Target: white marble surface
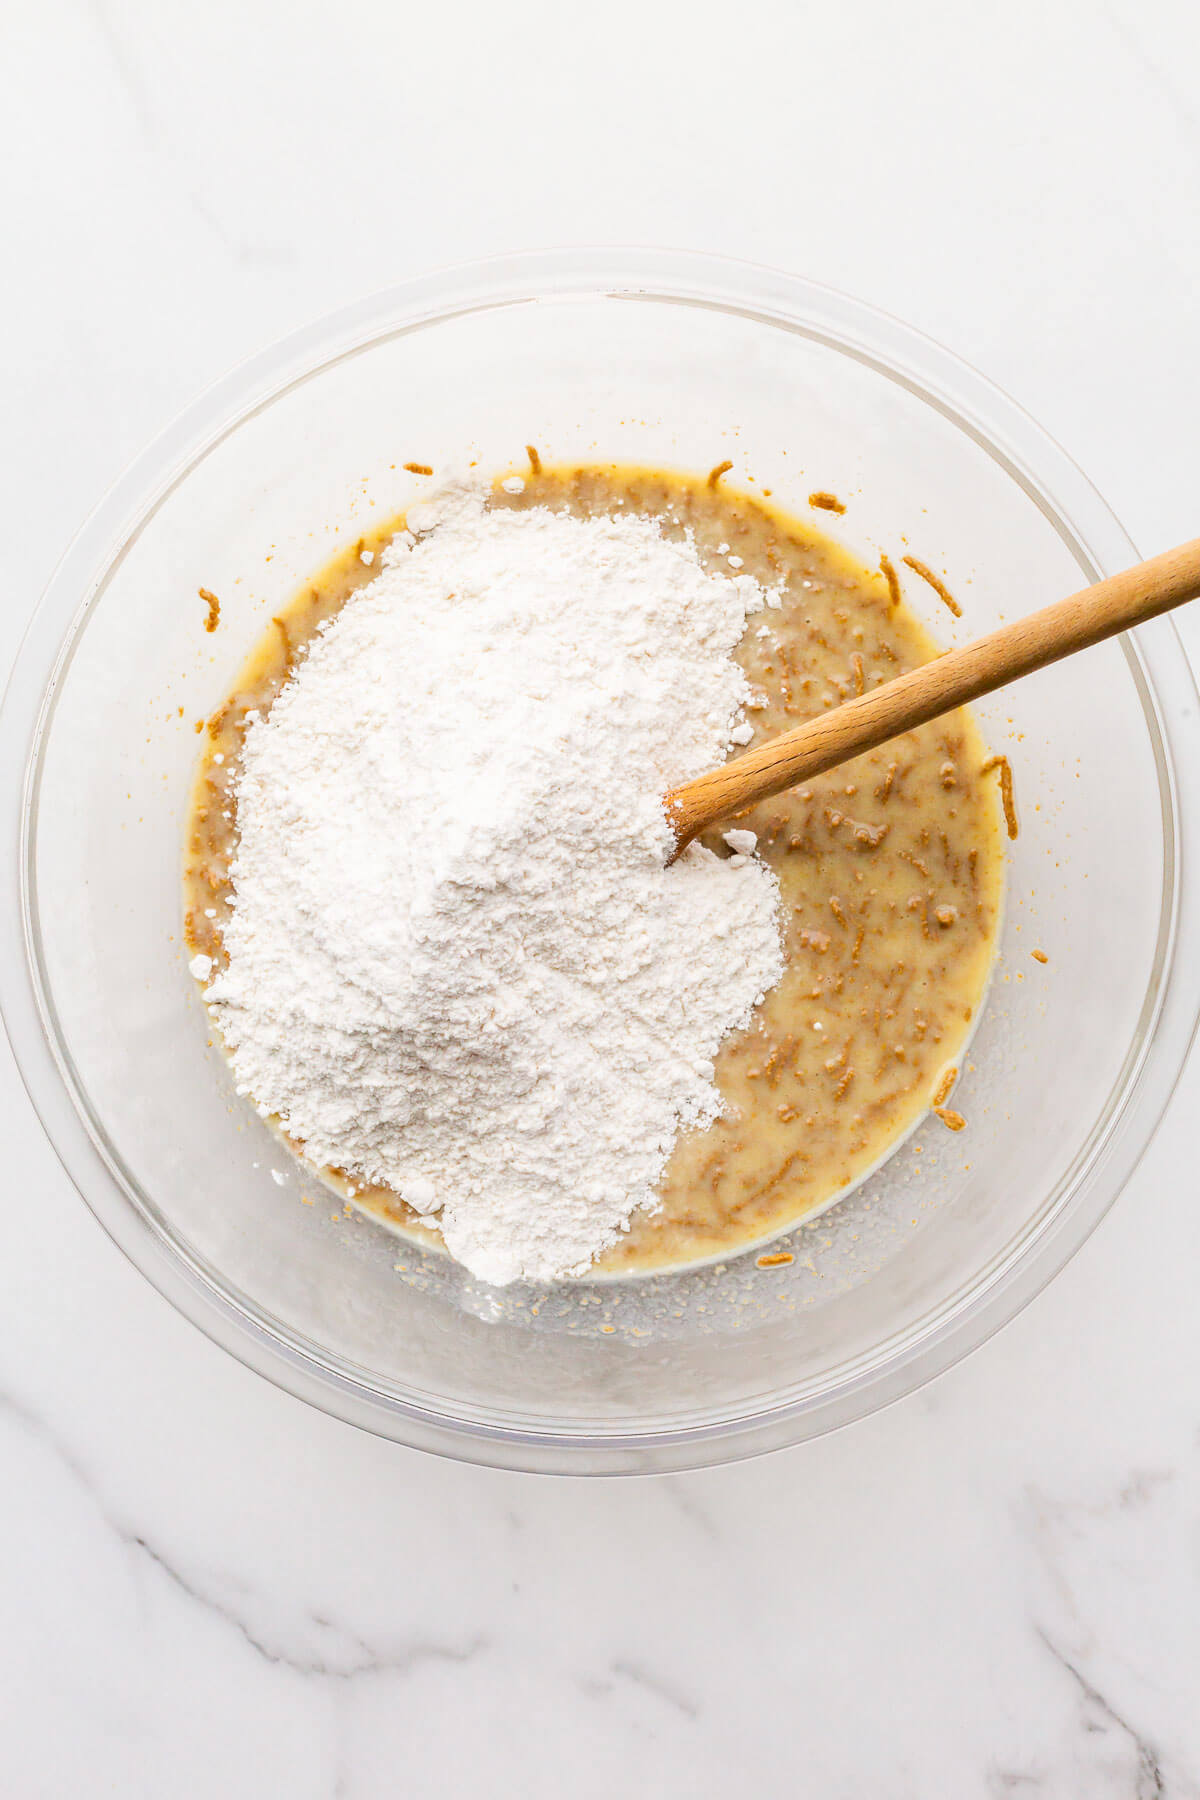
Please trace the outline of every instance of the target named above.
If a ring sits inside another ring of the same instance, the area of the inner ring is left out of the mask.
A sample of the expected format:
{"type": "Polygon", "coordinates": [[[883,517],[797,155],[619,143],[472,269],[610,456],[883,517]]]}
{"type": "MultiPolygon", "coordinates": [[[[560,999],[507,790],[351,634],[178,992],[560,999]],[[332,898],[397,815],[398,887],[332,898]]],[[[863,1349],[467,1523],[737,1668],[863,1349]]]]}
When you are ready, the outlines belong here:
{"type": "MultiPolygon", "coordinates": [[[[1200,1355],[1195,1060],[1159,1137],[1123,1199],[1064,1276],[997,1340],[923,1393],[839,1436],[747,1466],[643,1483],[555,1483],[440,1463],[358,1434],[273,1391],[177,1318],[107,1241],[58,1169],[4,1052],[0,1076],[6,1229],[0,1269],[0,1794],[346,1800],[397,1794],[895,1796],[1181,1797],[1200,1794],[1200,1355]]],[[[781,0],[612,0],[606,7],[387,0],[43,0],[0,8],[4,370],[3,503],[8,538],[0,646],[7,655],[67,535],[130,455],[214,375],[294,324],[407,273],[496,250],[567,241],[661,242],[726,251],[804,271],[873,299],[944,339],[1013,391],[1082,460],[1147,552],[1198,531],[1196,294],[1200,289],[1200,12],[1187,0],[1012,0],[1004,7],[781,0]]]]}

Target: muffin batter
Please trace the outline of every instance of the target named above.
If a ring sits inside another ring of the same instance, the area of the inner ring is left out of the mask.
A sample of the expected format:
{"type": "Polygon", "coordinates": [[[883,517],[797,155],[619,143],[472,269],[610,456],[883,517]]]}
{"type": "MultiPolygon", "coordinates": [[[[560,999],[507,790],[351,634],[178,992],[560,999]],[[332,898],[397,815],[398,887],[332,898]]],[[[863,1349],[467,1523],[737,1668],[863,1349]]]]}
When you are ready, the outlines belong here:
{"type": "MultiPolygon", "coordinates": [[[[626,1270],[681,1263],[737,1250],[775,1235],[861,1178],[934,1102],[952,1129],[961,1119],[946,1106],[956,1062],[982,998],[994,952],[1003,865],[994,777],[985,773],[986,752],[970,719],[962,713],[928,725],[728,824],[757,834],[759,850],[780,878],[787,970],[745,1033],[724,1043],[715,1074],[730,1111],[708,1129],[679,1139],[660,1186],[661,1210],[642,1214],[600,1267],[626,1270]]],[[[893,599],[894,569],[872,575],[821,535],[720,484],[628,469],[538,469],[513,493],[497,484],[494,505],[563,507],[581,515],[636,509],[658,517],[668,535],[690,530],[708,565],[784,588],[784,606],[752,621],[737,655],[757,691],[755,736],[771,735],[929,658],[936,648],[914,617],[893,599]]],[[[187,936],[193,950],[220,963],[237,818],[232,788],[246,711],[266,708],[289,674],[297,648],[373,574],[376,554],[402,520],[344,551],[273,623],[225,706],[208,722],[205,755],[196,787],[187,861],[187,936]]],[[[422,1234],[429,1232],[395,1195],[359,1191],[355,1200],[422,1234]]],[[[721,832],[709,846],[728,855],[721,832]]]]}

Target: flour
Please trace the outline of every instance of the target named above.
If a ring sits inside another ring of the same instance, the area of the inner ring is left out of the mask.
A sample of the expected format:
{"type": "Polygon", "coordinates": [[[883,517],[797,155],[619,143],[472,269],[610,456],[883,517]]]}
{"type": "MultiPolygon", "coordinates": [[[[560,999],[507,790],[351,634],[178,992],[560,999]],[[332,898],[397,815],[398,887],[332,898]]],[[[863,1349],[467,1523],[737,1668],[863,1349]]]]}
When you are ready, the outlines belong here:
{"type": "Polygon", "coordinates": [[[709,1124],[723,1107],[712,1077],[715,1051],[782,974],[775,879],[753,855],[751,833],[730,834],[731,859],[695,845],[671,868],[661,792],[721,760],[736,739],[750,688],[731,656],[749,614],[776,600],[749,577],[706,574],[690,544],[666,540],[653,520],[485,508],[481,489],[454,485],[410,514],[412,530],[383,554],[378,575],[323,627],[267,716],[251,716],[237,786],[239,841],[232,869],[234,908],[224,933],[229,965],[205,989],[242,1091],[283,1126],[314,1164],[341,1167],[354,1182],[384,1183],[437,1223],[452,1254],[490,1284],[578,1275],[626,1229],[633,1209],[654,1204],[654,1190],[679,1132],[709,1124]]]}

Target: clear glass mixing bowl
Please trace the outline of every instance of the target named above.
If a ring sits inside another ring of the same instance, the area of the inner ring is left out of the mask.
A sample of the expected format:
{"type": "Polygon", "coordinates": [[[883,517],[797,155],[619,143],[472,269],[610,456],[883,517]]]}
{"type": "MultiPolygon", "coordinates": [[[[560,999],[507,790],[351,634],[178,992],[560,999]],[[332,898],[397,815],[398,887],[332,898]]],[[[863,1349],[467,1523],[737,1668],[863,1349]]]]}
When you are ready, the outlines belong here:
{"type": "Polygon", "coordinates": [[[1198,947],[1177,929],[1200,809],[1200,729],[1189,667],[1166,620],[1039,675],[979,709],[986,734],[1012,760],[1023,829],[1012,850],[1003,955],[955,1102],[970,1126],[955,1137],[932,1120],[850,1199],[792,1234],[793,1264],[762,1270],[752,1257],[676,1276],[534,1293],[483,1289],[444,1257],[426,1257],[312,1189],[234,1093],[186,968],[180,937],[180,844],[200,718],[215,706],[273,609],[339,544],[404,503],[420,484],[403,463],[507,465],[531,442],[553,459],[623,460],[704,470],[724,458],[801,514],[810,488],[832,489],[848,502],[836,532],[869,559],[906,549],[944,571],[964,610],[956,622],[919,581],[908,592],[943,641],[960,641],[1134,560],[1135,550],[1084,477],[1019,409],[958,360],[893,320],[805,281],[700,256],[576,251],[511,258],[417,281],[354,306],[257,357],[201,399],[136,463],[82,530],[55,575],[20,654],[0,722],[10,858],[1,985],[9,1034],[39,1115],[80,1192],[133,1261],[184,1313],[245,1362],[316,1405],[400,1441],[511,1468],[590,1472],[660,1470],[720,1461],[804,1438],[868,1412],[945,1368],[1014,1314],[1073,1253],[1119,1191],[1161,1114],[1190,1042],[1200,996],[1198,947]],[[206,634],[200,584],[221,596],[221,629],[206,634]]]}

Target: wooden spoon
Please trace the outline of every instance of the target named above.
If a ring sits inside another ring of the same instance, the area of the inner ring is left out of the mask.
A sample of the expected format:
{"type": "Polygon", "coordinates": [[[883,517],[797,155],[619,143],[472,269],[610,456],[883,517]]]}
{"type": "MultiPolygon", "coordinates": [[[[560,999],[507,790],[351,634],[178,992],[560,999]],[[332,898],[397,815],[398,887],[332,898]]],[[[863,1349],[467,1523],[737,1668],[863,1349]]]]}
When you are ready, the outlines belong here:
{"type": "Polygon", "coordinates": [[[927,663],[857,697],[667,793],[664,804],[677,839],[676,857],[702,831],[724,818],[1054,662],[1200,596],[1200,538],[1130,568],[960,648],[944,652],[927,663]]]}

